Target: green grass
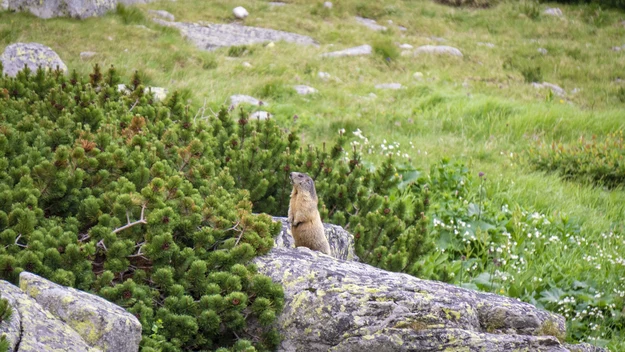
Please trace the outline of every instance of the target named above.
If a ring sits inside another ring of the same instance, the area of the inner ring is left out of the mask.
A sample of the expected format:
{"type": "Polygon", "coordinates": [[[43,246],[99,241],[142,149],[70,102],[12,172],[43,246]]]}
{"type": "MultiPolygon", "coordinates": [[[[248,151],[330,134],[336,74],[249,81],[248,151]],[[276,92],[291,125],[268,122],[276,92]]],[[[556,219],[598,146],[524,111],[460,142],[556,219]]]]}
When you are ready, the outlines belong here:
{"type": "MultiPolygon", "coordinates": [[[[134,8],[121,8],[107,16],[80,21],[64,19],[41,20],[27,14],[0,13],[0,48],[14,42],[38,42],[52,47],[70,68],[86,74],[96,62],[105,68],[113,63],[126,79],[137,69],[142,71],[148,84],[186,92],[193,110],[204,104],[215,112],[233,94],[250,94],[270,103],[262,108],[272,113],[282,126],[303,132],[306,143],[319,144],[332,138],[343,127],[349,134],[359,128],[369,140],[372,153],[367,158],[379,163],[391,143],[401,159],[425,170],[444,156],[466,163],[474,175],[481,171],[488,175],[486,189],[491,203],[516,205],[551,216],[565,214],[580,226],[579,230],[590,244],[574,248],[551,245],[533,259],[532,271],[537,278],[548,278],[556,266],[569,277],[602,280],[605,291],[625,291],[622,266],[599,256],[596,264],[583,260],[584,254],[596,255],[597,245],[610,252],[625,249],[621,240],[604,241],[602,235],[613,229],[622,237],[621,225],[625,220],[625,192],[621,189],[607,190],[560,180],[557,176],[533,171],[526,165],[523,155],[537,140],[571,142],[582,136],[603,135],[624,128],[625,84],[616,78],[625,79],[625,53],[609,50],[625,43],[624,13],[590,6],[561,6],[565,19],[541,15],[545,7],[557,5],[510,1],[485,9],[447,7],[430,1],[390,1],[375,2],[351,0],[335,2],[333,10],[324,9],[321,1],[292,0],[284,7],[271,7],[263,1],[241,1],[251,14],[243,23],[310,35],[320,43],[318,48],[279,43],[272,48],[259,45],[203,53],[184,40],[177,31],[150,23],[147,9],[164,9],[175,15],[177,21],[233,22],[230,5],[218,1],[182,0],[176,2],[160,1],[134,8]],[[415,46],[438,43],[433,37],[446,38],[444,45],[456,46],[465,54],[463,58],[399,55],[396,44],[407,43],[415,46]],[[369,57],[321,59],[321,53],[364,44],[375,46],[377,52],[369,57]],[[353,21],[355,14],[373,18],[391,29],[379,34],[353,21]],[[532,81],[545,81],[559,85],[569,93],[561,98],[530,86],[532,81]],[[299,97],[290,86],[304,84],[318,88],[319,94],[299,97]],[[399,91],[377,91],[374,84],[398,82],[406,88],[399,91]],[[94,51],[99,54],[86,61],[80,60],[80,51],[94,51]],[[322,70],[333,77],[323,81],[316,74],[322,70]],[[424,74],[421,80],[413,78],[415,71],[424,74]],[[409,28],[405,33],[396,28],[396,24],[409,28]],[[538,48],[548,49],[546,56],[538,52],[538,48]],[[478,43],[494,43],[493,49],[478,43]]],[[[607,345],[615,351],[625,349],[624,337],[611,337],[607,345]]],[[[602,327],[591,335],[601,339],[602,327]]],[[[614,300],[623,308],[623,297],[614,300]]]]}

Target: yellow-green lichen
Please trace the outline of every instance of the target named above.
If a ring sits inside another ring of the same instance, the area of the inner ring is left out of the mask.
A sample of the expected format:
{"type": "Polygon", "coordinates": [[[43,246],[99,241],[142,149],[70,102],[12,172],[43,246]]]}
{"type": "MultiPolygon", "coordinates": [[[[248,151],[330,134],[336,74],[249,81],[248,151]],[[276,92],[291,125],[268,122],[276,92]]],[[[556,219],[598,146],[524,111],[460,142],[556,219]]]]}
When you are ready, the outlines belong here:
{"type": "Polygon", "coordinates": [[[557,338],[562,343],[565,339],[565,332],[561,331],[557,323],[551,319],[544,321],[540,328],[536,331],[537,335],[548,336],[552,336],[557,338]]]}

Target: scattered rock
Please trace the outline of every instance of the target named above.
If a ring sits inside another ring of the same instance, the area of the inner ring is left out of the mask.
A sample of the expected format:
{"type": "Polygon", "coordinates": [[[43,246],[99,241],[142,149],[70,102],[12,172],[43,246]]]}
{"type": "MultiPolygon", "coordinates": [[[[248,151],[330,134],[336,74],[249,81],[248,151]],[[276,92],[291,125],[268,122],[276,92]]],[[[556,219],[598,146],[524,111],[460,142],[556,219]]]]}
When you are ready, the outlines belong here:
{"type": "Polygon", "coordinates": [[[248,104],[260,106],[263,105],[268,105],[268,104],[248,95],[232,95],[230,98],[232,108],[233,107],[235,107],[242,103],[246,103],[248,104]]]}
{"type": "Polygon", "coordinates": [[[2,0],[0,3],[0,10],[7,11],[9,7],[8,0],[2,0]]]}
{"type": "Polygon", "coordinates": [[[275,47],[275,43],[273,42],[269,42],[266,46],[267,48],[271,48],[275,47]]]}
{"type": "Polygon", "coordinates": [[[283,221],[283,230],[276,240],[276,246],[266,255],[253,259],[259,271],[284,287],[285,306],[277,321],[277,326],[283,338],[277,351],[341,352],[354,351],[364,352],[457,350],[470,351],[502,351],[521,350],[549,352],[592,351],[592,346],[584,344],[574,346],[562,345],[555,337],[543,334],[565,335],[565,322],[563,317],[540,309],[512,298],[474,291],[439,282],[423,280],[404,274],[385,271],[357,261],[353,254],[353,237],[335,225],[334,235],[325,230],[331,246],[332,257],[303,247],[294,249],[288,227],[283,219],[277,219],[283,221]]]}
{"type": "Polygon", "coordinates": [[[535,82],[531,84],[533,85],[532,86],[538,89],[542,89],[546,88],[551,89],[552,92],[557,95],[562,97],[566,95],[566,91],[562,88],[557,85],[550,83],[546,82],[540,83],[535,82]]]}
{"type": "Polygon", "coordinates": [[[339,51],[331,52],[322,54],[321,56],[324,57],[340,57],[349,56],[370,55],[372,52],[372,47],[369,45],[361,45],[363,46],[354,47],[339,51]]]}
{"type": "Polygon", "coordinates": [[[144,25],[135,25],[136,28],[139,28],[147,31],[152,32],[153,30],[149,28],[144,25]]]}
{"type": "Polygon", "coordinates": [[[234,16],[239,19],[243,19],[247,17],[249,14],[247,10],[243,7],[239,6],[235,8],[234,7],[233,12],[234,16]]]}
{"type": "Polygon", "coordinates": [[[272,7],[279,7],[287,5],[286,3],[282,2],[269,2],[268,4],[272,7]]]}
{"type": "Polygon", "coordinates": [[[318,90],[312,87],[304,85],[295,85],[294,88],[298,94],[303,95],[313,94],[318,92],[318,90]]]}
{"type": "Polygon", "coordinates": [[[39,66],[45,68],[54,69],[58,68],[66,72],[68,68],[60,58],[51,48],[38,43],[15,43],[6,47],[0,58],[3,65],[3,73],[13,77],[27,65],[33,72],[37,70],[39,66]]]}
{"type": "Polygon", "coordinates": [[[428,54],[447,55],[455,56],[459,57],[463,57],[463,55],[459,49],[449,46],[442,46],[424,45],[426,46],[421,46],[416,49],[414,53],[417,55],[424,53],[428,54]]]}
{"type": "Polygon", "coordinates": [[[563,12],[558,8],[548,8],[543,11],[543,14],[551,16],[553,16],[559,17],[563,16],[563,12]]]}
{"type": "Polygon", "coordinates": [[[379,84],[375,85],[375,88],[378,89],[386,89],[397,90],[402,88],[402,85],[399,83],[386,83],[382,84],[379,84]]]}
{"type": "Polygon", "coordinates": [[[372,100],[377,98],[377,95],[376,94],[372,92],[373,93],[368,93],[370,94],[366,97],[371,100],[372,100]]]}
{"type": "MultiPolygon", "coordinates": [[[[166,99],[168,92],[169,91],[165,88],[159,87],[146,87],[144,91],[146,94],[150,92],[154,93],[154,98],[158,101],[162,101],[166,99]]],[[[124,94],[129,93],[129,90],[125,84],[118,84],[117,88],[119,92],[124,93],[124,94]]]]}
{"type": "Polygon", "coordinates": [[[117,4],[117,0],[63,0],[65,1],[55,0],[42,1],[38,0],[10,0],[8,3],[9,10],[16,11],[28,11],[37,17],[47,19],[57,17],[69,17],[81,19],[90,17],[103,15],[109,11],[114,10],[117,4]]]}
{"type": "Polygon", "coordinates": [[[168,25],[178,28],[185,37],[191,41],[201,50],[213,50],[222,47],[226,47],[240,45],[248,45],[260,43],[283,41],[304,45],[317,45],[311,37],[277,30],[233,24],[215,24],[201,25],[192,23],[174,22],[168,22],[168,25]]]}
{"type": "Polygon", "coordinates": [[[442,43],[447,41],[446,39],[441,37],[432,36],[428,38],[430,39],[437,42],[442,43]]]}
{"type": "Polygon", "coordinates": [[[318,72],[318,77],[323,80],[328,80],[332,77],[331,76],[330,74],[326,72],[320,72],[322,71],[318,72]]]}
{"type": "Polygon", "coordinates": [[[401,44],[399,47],[402,49],[413,49],[413,46],[409,44],[401,44]]]}
{"type": "Polygon", "coordinates": [[[174,21],[175,19],[174,15],[166,11],[162,10],[148,10],[148,13],[156,16],[160,17],[169,21],[174,21]]]}
{"type": "Polygon", "coordinates": [[[407,28],[403,26],[398,26],[398,29],[401,31],[407,31],[407,28]]]}
{"type": "Polygon", "coordinates": [[[325,1],[323,5],[325,8],[332,9],[333,7],[333,3],[329,1],[325,1]]]}
{"type": "Polygon", "coordinates": [[[250,115],[248,119],[251,120],[266,120],[270,118],[271,118],[272,115],[269,113],[265,111],[256,111],[250,115]]]}
{"type": "Polygon", "coordinates": [[[108,351],[133,352],[138,350],[141,337],[141,324],[132,314],[100,297],[70,288],[61,286],[28,272],[21,272],[19,288],[5,281],[0,281],[0,290],[2,297],[8,300],[13,309],[13,315],[8,325],[3,324],[3,329],[0,334],[7,333],[11,352],[19,342],[19,351],[56,351],[85,352],[108,351]]]}
{"type": "Polygon", "coordinates": [[[578,88],[574,88],[571,92],[572,95],[573,93],[573,95],[578,93],[582,90],[578,88]]]}
{"type": "Polygon", "coordinates": [[[477,45],[480,46],[485,46],[489,48],[494,48],[495,46],[495,44],[487,42],[478,42],[477,45]]]}
{"type": "Polygon", "coordinates": [[[355,16],[356,21],[365,26],[373,30],[378,31],[382,31],[387,29],[387,27],[377,24],[375,20],[365,18],[357,16],[355,16]]]}
{"type": "Polygon", "coordinates": [[[91,51],[80,52],[80,56],[82,60],[87,60],[95,56],[98,53],[91,51]]]}
{"type": "Polygon", "coordinates": [[[545,55],[548,53],[548,50],[544,48],[538,48],[537,50],[540,54],[545,55]]]}
{"type": "Polygon", "coordinates": [[[418,80],[422,80],[424,76],[422,72],[416,72],[413,74],[413,78],[418,80]]]}
{"type": "Polygon", "coordinates": [[[625,44],[621,46],[617,46],[613,47],[612,48],[613,51],[618,51],[625,50],[625,44]]]}
{"type": "Polygon", "coordinates": [[[247,68],[251,68],[253,66],[248,62],[243,62],[242,65],[243,66],[247,68]]]}

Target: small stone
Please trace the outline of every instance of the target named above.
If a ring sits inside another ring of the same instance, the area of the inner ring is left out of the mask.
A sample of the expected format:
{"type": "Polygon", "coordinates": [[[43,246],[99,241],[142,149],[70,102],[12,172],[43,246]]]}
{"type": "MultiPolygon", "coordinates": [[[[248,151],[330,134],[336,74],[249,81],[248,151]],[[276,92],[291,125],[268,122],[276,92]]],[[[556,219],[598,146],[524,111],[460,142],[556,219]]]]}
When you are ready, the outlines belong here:
{"type": "Polygon", "coordinates": [[[268,4],[272,7],[281,7],[287,5],[286,3],[282,2],[269,2],[268,4]]]}
{"type": "Polygon", "coordinates": [[[558,8],[548,8],[543,11],[543,14],[551,16],[553,16],[559,17],[563,16],[563,12],[558,8]]]}
{"type": "Polygon", "coordinates": [[[266,46],[267,48],[271,48],[275,47],[275,43],[273,42],[269,42],[266,46]]]}
{"type": "Polygon", "coordinates": [[[153,30],[149,28],[144,25],[135,25],[136,28],[139,28],[147,31],[151,31],[149,32],[153,31],[153,30]]]}
{"type": "Polygon", "coordinates": [[[151,91],[154,95],[155,100],[158,101],[163,101],[166,99],[168,91],[167,89],[160,87],[147,87],[145,90],[146,93],[151,91]]]}
{"type": "Polygon", "coordinates": [[[81,51],[80,56],[82,60],[86,60],[91,58],[95,56],[98,53],[91,51],[85,51],[87,52],[82,52],[81,51]]]}
{"type": "Polygon", "coordinates": [[[248,119],[251,120],[266,120],[270,118],[271,118],[272,115],[269,113],[265,111],[256,111],[250,115],[248,119]]]}
{"type": "Polygon", "coordinates": [[[387,24],[392,24],[395,23],[391,20],[387,20],[387,24]]]}
{"type": "Polygon", "coordinates": [[[174,15],[166,11],[162,10],[148,10],[148,13],[165,19],[169,21],[174,21],[175,19],[174,15]]]}
{"type": "Polygon", "coordinates": [[[243,19],[247,17],[249,14],[247,10],[243,7],[239,6],[235,8],[234,7],[233,12],[234,16],[239,19],[243,19]]]}
{"type": "Polygon", "coordinates": [[[487,42],[478,42],[477,45],[480,46],[485,46],[489,48],[494,48],[495,46],[495,44],[487,42]]]}
{"type": "Polygon", "coordinates": [[[378,89],[384,89],[397,90],[402,88],[402,85],[399,83],[386,83],[382,84],[379,84],[375,85],[375,88],[378,89]]]}
{"type": "Polygon", "coordinates": [[[377,95],[374,93],[369,93],[368,97],[371,99],[373,99],[377,98],[377,95]]]}
{"type": "Polygon", "coordinates": [[[442,43],[447,41],[446,39],[441,37],[431,36],[430,39],[437,42],[442,43]]]}
{"type": "Polygon", "coordinates": [[[546,82],[540,83],[535,82],[531,84],[533,85],[532,86],[538,89],[548,88],[549,89],[555,94],[559,96],[563,96],[566,95],[566,91],[562,88],[557,85],[550,83],[546,82]]]}
{"type": "Polygon", "coordinates": [[[401,44],[399,47],[402,49],[412,49],[413,47],[412,45],[408,44],[401,44]]]}
{"type": "Polygon", "coordinates": [[[312,87],[304,85],[295,85],[294,88],[298,94],[303,95],[313,94],[318,92],[318,90],[312,87]]]}
{"type": "Polygon", "coordinates": [[[544,48],[538,48],[537,50],[540,54],[545,55],[548,53],[548,50],[544,48]]]}
{"type": "Polygon", "coordinates": [[[322,71],[318,72],[318,77],[323,80],[327,80],[331,78],[331,76],[330,74],[326,72],[320,72],[322,71]]]}
{"type": "Polygon", "coordinates": [[[422,72],[416,72],[413,74],[413,78],[418,80],[422,80],[424,76],[422,72]]]}
{"type": "Polygon", "coordinates": [[[403,26],[398,26],[398,29],[401,31],[407,31],[407,28],[403,26]]]}
{"type": "Polygon", "coordinates": [[[268,105],[268,104],[248,95],[232,95],[230,98],[232,107],[235,107],[242,103],[243,103],[260,106],[261,105],[268,105]]]}
{"type": "Polygon", "coordinates": [[[373,30],[378,31],[383,31],[387,29],[387,27],[377,24],[375,20],[365,18],[357,16],[355,16],[356,21],[373,30]]]}
{"type": "Polygon", "coordinates": [[[248,62],[243,62],[242,65],[243,66],[247,68],[251,68],[253,66],[248,62]]]}
{"type": "Polygon", "coordinates": [[[324,7],[328,9],[332,9],[333,7],[333,3],[329,1],[325,1],[323,5],[324,7]]]}
{"type": "Polygon", "coordinates": [[[354,47],[346,49],[339,51],[331,52],[322,54],[321,56],[324,57],[340,57],[349,56],[370,55],[372,52],[372,47],[369,45],[361,45],[363,46],[354,47]]]}
{"type": "Polygon", "coordinates": [[[8,9],[9,3],[8,5],[8,0],[2,0],[0,4],[0,10],[7,11],[8,9]]]}
{"type": "Polygon", "coordinates": [[[578,88],[574,88],[571,92],[571,94],[576,94],[580,92],[582,90],[578,88]]]}
{"type": "Polygon", "coordinates": [[[113,41],[113,38],[110,36],[109,36],[106,38],[110,41],[113,41]]]}
{"type": "Polygon", "coordinates": [[[447,55],[461,57],[463,57],[463,55],[459,49],[449,46],[442,46],[424,45],[426,46],[421,46],[416,49],[414,53],[417,55],[424,53],[428,54],[447,55]]]}

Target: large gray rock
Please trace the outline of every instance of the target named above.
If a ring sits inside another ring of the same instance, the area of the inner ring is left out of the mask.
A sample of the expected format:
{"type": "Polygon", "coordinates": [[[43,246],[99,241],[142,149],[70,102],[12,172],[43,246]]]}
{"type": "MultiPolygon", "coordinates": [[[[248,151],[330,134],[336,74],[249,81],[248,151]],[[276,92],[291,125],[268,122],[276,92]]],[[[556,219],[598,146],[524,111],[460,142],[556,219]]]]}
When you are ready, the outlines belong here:
{"type": "Polygon", "coordinates": [[[463,57],[462,52],[458,49],[450,46],[438,45],[425,45],[419,47],[415,50],[414,55],[425,54],[447,55],[452,56],[463,57]]]}
{"type": "Polygon", "coordinates": [[[100,297],[67,287],[61,286],[43,278],[28,272],[21,272],[20,277],[20,288],[24,291],[47,311],[75,330],[84,340],[88,345],[105,351],[126,352],[137,352],[140,343],[142,327],[137,318],[120,307],[100,297]]]}
{"type": "Polygon", "coordinates": [[[303,95],[313,94],[318,92],[318,90],[312,87],[304,85],[296,85],[292,88],[294,88],[298,94],[303,95]]]}
{"type": "Polygon", "coordinates": [[[333,52],[325,53],[320,56],[324,57],[336,57],[353,56],[370,55],[372,52],[372,47],[369,45],[361,45],[363,46],[354,47],[338,51],[333,52]]]}
{"type": "Polygon", "coordinates": [[[56,69],[57,67],[64,71],[67,71],[67,67],[57,54],[50,48],[41,44],[35,43],[15,43],[6,47],[0,58],[3,65],[3,73],[13,77],[26,66],[35,71],[40,66],[44,68],[56,69]]]}
{"type": "MultiPolygon", "coordinates": [[[[354,244],[354,236],[341,227],[336,225],[328,224],[324,223],[325,234],[330,246],[332,257],[343,260],[351,261],[353,260],[357,261],[360,259],[355,255],[354,244]]],[[[294,248],[294,240],[287,219],[283,217],[274,217],[273,220],[282,222],[282,228],[280,233],[275,240],[275,248],[294,248]]]]}
{"type": "Polygon", "coordinates": [[[558,96],[562,97],[566,95],[566,91],[558,85],[546,82],[538,83],[534,82],[533,84],[532,82],[532,86],[538,89],[549,89],[555,94],[558,96]]]}
{"type": "Polygon", "coordinates": [[[68,325],[57,318],[17,287],[5,281],[0,281],[0,291],[3,299],[7,299],[14,311],[7,329],[4,324],[0,333],[7,333],[10,347],[9,351],[29,352],[52,351],[81,352],[88,351],[92,352],[101,351],[93,348],[86,343],[79,334],[68,325]],[[18,344],[20,349],[15,350],[18,344]]]}
{"type": "Polygon", "coordinates": [[[355,16],[355,20],[359,23],[375,31],[383,31],[387,29],[387,27],[380,25],[374,20],[361,17],[357,16],[355,16]]]}
{"type": "Polygon", "coordinates": [[[185,37],[201,50],[214,50],[221,47],[226,47],[240,45],[248,45],[261,43],[282,41],[304,45],[316,45],[316,43],[311,37],[282,31],[264,28],[245,26],[234,24],[217,24],[201,25],[193,23],[171,22],[166,25],[178,28],[185,37]]]}
{"type": "Polygon", "coordinates": [[[543,351],[555,352],[576,351],[593,351],[593,347],[588,345],[568,346],[561,344],[554,335],[561,337],[565,335],[565,321],[561,316],[538,309],[532,305],[509,298],[465,289],[443,283],[423,280],[404,274],[389,272],[358,262],[341,260],[303,247],[293,249],[276,247],[268,254],[253,260],[261,273],[282,284],[285,290],[285,307],[277,322],[283,340],[277,351],[305,351],[309,352],[342,351],[376,352],[413,351],[543,351]]]}
{"type": "Polygon", "coordinates": [[[9,7],[8,0],[3,0],[1,1],[0,2],[0,10],[4,10],[4,11],[8,10],[8,5],[9,7]]]}
{"type": "Polygon", "coordinates": [[[230,96],[231,106],[233,108],[243,103],[260,106],[263,105],[268,105],[268,104],[256,98],[247,95],[237,94],[238,95],[234,95],[230,96]]]}
{"type": "Polygon", "coordinates": [[[8,0],[8,6],[10,10],[19,11],[28,11],[38,17],[46,19],[56,17],[69,17],[81,19],[96,16],[100,16],[109,11],[114,10],[117,4],[117,0],[28,0],[8,0]]]}

